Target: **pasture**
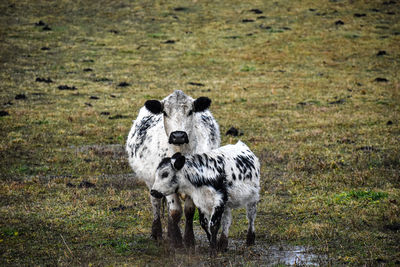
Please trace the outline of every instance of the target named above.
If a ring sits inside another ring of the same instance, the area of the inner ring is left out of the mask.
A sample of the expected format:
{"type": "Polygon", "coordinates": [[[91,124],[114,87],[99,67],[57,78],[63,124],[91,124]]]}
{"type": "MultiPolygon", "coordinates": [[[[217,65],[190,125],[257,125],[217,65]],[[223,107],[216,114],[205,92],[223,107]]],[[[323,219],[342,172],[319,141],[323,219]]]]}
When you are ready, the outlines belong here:
{"type": "Polygon", "coordinates": [[[0,265],[79,265],[96,266],[113,265],[248,266],[282,264],[359,265],[400,265],[400,0],[249,1],[143,1],[73,1],[5,0],[0,4],[0,265]],[[197,253],[188,256],[184,250],[172,251],[164,244],[158,244],[150,239],[152,215],[148,189],[132,176],[124,149],[127,135],[134,119],[146,100],[163,98],[178,88],[193,97],[207,96],[213,100],[210,109],[220,126],[223,145],[241,140],[253,150],[261,162],[261,188],[256,223],[256,246],[247,248],[245,244],[247,224],[244,210],[234,211],[228,252],[209,258],[205,235],[195,217],[197,253]],[[300,251],[292,262],[279,257],[285,251],[300,251]],[[224,135],[233,126],[239,130],[239,136],[224,135]]]}

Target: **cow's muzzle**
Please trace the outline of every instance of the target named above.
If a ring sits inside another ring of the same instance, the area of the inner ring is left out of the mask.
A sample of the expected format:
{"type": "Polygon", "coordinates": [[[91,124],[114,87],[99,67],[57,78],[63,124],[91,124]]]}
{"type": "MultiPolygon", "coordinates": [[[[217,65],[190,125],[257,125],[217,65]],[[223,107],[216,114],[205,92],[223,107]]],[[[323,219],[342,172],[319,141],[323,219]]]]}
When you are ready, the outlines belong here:
{"type": "Polygon", "coordinates": [[[162,198],[164,195],[158,191],[156,190],[151,190],[150,193],[153,197],[158,198],[162,198]]]}
{"type": "Polygon", "coordinates": [[[189,143],[189,141],[187,133],[183,131],[176,131],[171,133],[169,139],[169,143],[175,145],[180,145],[184,144],[189,143]]]}

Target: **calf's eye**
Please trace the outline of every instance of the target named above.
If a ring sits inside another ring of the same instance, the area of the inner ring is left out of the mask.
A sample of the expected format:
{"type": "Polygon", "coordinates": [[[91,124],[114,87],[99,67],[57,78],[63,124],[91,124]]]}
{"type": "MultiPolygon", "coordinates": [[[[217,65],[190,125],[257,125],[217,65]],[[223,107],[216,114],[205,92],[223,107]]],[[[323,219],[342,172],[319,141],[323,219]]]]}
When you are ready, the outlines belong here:
{"type": "Polygon", "coordinates": [[[165,173],[162,173],[161,177],[164,178],[168,177],[169,173],[167,172],[163,172],[165,173]]]}

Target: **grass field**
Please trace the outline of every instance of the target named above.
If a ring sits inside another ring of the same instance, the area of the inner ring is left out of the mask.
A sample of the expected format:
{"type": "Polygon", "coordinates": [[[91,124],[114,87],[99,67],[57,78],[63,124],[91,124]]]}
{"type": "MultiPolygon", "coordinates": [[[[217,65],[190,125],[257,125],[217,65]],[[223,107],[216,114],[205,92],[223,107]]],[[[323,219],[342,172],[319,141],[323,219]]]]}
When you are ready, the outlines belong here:
{"type": "Polygon", "coordinates": [[[73,1],[5,0],[0,5],[0,265],[82,265],[95,266],[112,265],[249,266],[274,264],[268,258],[273,247],[300,246],[318,256],[318,260],[302,263],[326,265],[400,265],[400,1],[305,0],[301,1],[143,1],[73,1]],[[150,240],[152,216],[148,190],[132,177],[123,148],[127,135],[140,107],[149,99],[162,99],[178,88],[193,97],[208,96],[213,100],[211,110],[221,126],[222,144],[233,143],[240,139],[248,144],[262,161],[262,192],[256,224],[256,247],[245,248],[246,218],[243,210],[235,211],[231,234],[232,242],[229,251],[210,260],[203,234],[196,220],[195,225],[199,240],[198,253],[188,256],[182,251],[172,252],[150,240]],[[225,136],[226,132],[232,125],[244,133],[239,137],[225,136]]]}

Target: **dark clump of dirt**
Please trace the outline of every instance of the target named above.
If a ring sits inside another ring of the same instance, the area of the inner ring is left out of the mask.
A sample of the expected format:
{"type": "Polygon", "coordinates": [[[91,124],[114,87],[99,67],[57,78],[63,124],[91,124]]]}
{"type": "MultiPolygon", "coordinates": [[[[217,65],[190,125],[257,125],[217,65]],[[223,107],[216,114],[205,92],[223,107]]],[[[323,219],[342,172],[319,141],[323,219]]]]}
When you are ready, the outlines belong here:
{"type": "Polygon", "coordinates": [[[84,104],[89,107],[93,107],[91,103],[85,102],[84,104]]]}
{"type": "Polygon", "coordinates": [[[337,20],[335,23],[335,25],[340,26],[340,25],[344,25],[344,22],[341,20],[337,20]]]}
{"type": "Polygon", "coordinates": [[[371,152],[380,151],[380,149],[370,146],[363,146],[356,149],[360,151],[371,152]]]}
{"type": "Polygon", "coordinates": [[[117,114],[118,115],[110,116],[109,119],[111,120],[118,119],[122,119],[129,118],[129,117],[125,115],[117,114]]]}
{"type": "Polygon", "coordinates": [[[354,17],[366,17],[366,14],[364,13],[356,13],[355,12],[354,17]]]}
{"type": "Polygon", "coordinates": [[[102,78],[95,78],[94,81],[97,82],[112,82],[112,80],[104,77],[100,77],[102,78]]]}
{"type": "Polygon", "coordinates": [[[66,185],[66,187],[74,188],[77,186],[75,185],[70,182],[69,181],[66,185]]]}
{"type": "Polygon", "coordinates": [[[388,79],[380,77],[378,77],[373,80],[376,82],[388,82],[388,79]]]}
{"type": "Polygon", "coordinates": [[[174,40],[168,40],[161,43],[165,44],[174,44],[177,42],[174,40]]]}
{"type": "Polygon", "coordinates": [[[0,113],[0,117],[7,116],[9,116],[9,113],[7,111],[1,110],[0,113]]]}
{"type": "Polygon", "coordinates": [[[47,24],[45,23],[41,20],[40,21],[35,23],[35,26],[44,26],[47,24]]]}
{"type": "Polygon", "coordinates": [[[338,100],[330,102],[328,103],[331,104],[344,104],[346,101],[346,99],[338,99],[338,100]]]}
{"type": "Polygon", "coordinates": [[[67,85],[61,85],[57,87],[59,90],[76,90],[78,89],[74,86],[71,86],[71,87],[67,85]]]}
{"type": "Polygon", "coordinates": [[[24,94],[18,94],[15,96],[15,100],[23,100],[27,99],[26,95],[24,94]]]}
{"type": "Polygon", "coordinates": [[[52,31],[52,29],[47,25],[46,25],[41,29],[44,31],[52,31]]]}
{"type": "Polygon", "coordinates": [[[252,19],[244,19],[243,18],[242,23],[247,23],[254,22],[254,20],[252,19]]]}
{"type": "Polygon", "coordinates": [[[337,143],[344,144],[354,144],[355,142],[356,141],[346,138],[342,138],[344,139],[337,140],[337,143]]]}
{"type": "Polygon", "coordinates": [[[387,121],[386,125],[393,125],[393,123],[390,119],[389,121],[387,121]]]}
{"type": "Polygon", "coordinates": [[[94,188],[96,185],[90,182],[86,181],[82,181],[78,186],[80,188],[94,188]]]}
{"type": "Polygon", "coordinates": [[[399,231],[400,229],[400,223],[392,223],[394,224],[389,224],[384,226],[385,229],[393,231],[399,231]]]}
{"type": "Polygon", "coordinates": [[[85,72],[91,72],[94,70],[90,68],[86,68],[82,70],[85,72]]]}
{"type": "Polygon", "coordinates": [[[46,78],[37,77],[35,81],[37,82],[52,83],[53,82],[48,76],[47,80],[46,78]]]}
{"type": "Polygon", "coordinates": [[[110,112],[101,112],[100,115],[106,116],[110,115],[110,112]]]}
{"type": "Polygon", "coordinates": [[[100,98],[96,96],[90,96],[90,99],[94,100],[98,100],[100,98]]]}
{"type": "Polygon", "coordinates": [[[119,34],[119,31],[113,29],[108,31],[111,33],[118,34],[119,34]]]}
{"type": "Polygon", "coordinates": [[[125,87],[130,86],[130,84],[126,82],[122,82],[117,85],[120,87],[125,87]]]}
{"type": "Polygon", "coordinates": [[[379,56],[383,56],[388,54],[387,53],[385,50],[381,50],[375,55],[379,56]]]}
{"type": "Polygon", "coordinates": [[[255,14],[261,14],[264,12],[259,9],[254,8],[256,9],[252,9],[249,11],[255,14]]]}
{"type": "Polygon", "coordinates": [[[180,12],[184,11],[188,11],[189,9],[186,7],[178,7],[174,8],[174,11],[180,12]]]}
{"type": "Polygon", "coordinates": [[[117,207],[110,208],[110,210],[115,212],[116,211],[124,211],[128,209],[132,209],[134,207],[130,206],[126,206],[121,204],[117,207]]]}
{"type": "Polygon", "coordinates": [[[78,185],[72,184],[74,183],[68,182],[66,185],[66,187],[73,188],[94,188],[96,185],[90,182],[83,180],[85,181],[83,181],[78,185]]]}
{"type": "Polygon", "coordinates": [[[204,85],[206,84],[195,82],[188,82],[189,85],[197,86],[202,87],[206,86],[204,85]]]}
{"type": "Polygon", "coordinates": [[[48,47],[42,47],[41,50],[43,51],[47,51],[51,49],[48,47]]]}
{"type": "Polygon", "coordinates": [[[240,131],[234,127],[231,127],[226,133],[225,135],[240,136],[244,135],[243,134],[243,133],[244,132],[240,131]]]}

